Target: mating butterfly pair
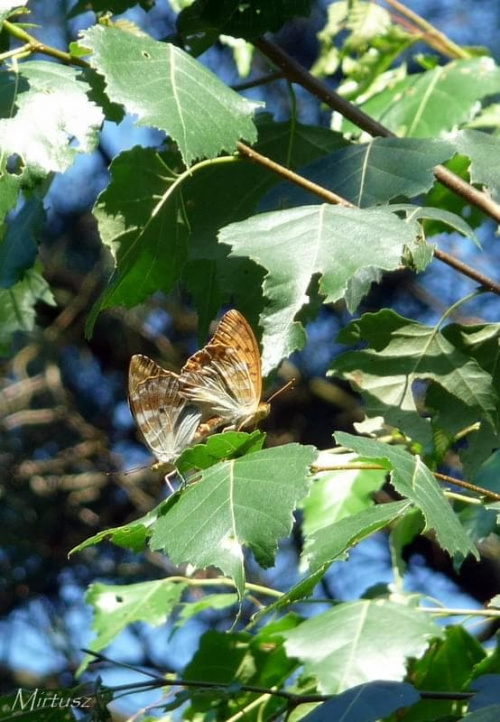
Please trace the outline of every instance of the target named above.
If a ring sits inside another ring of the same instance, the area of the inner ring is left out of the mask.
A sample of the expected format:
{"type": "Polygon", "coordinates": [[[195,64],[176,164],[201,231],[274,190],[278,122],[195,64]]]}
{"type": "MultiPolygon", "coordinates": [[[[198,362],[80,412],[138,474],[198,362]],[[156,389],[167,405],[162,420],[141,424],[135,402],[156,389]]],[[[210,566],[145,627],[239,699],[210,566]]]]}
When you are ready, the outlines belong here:
{"type": "Polygon", "coordinates": [[[137,354],[132,357],[129,370],[129,401],[134,418],[148,446],[161,464],[171,464],[187,447],[200,441],[206,436],[221,427],[240,428],[258,421],[269,414],[269,405],[260,401],[262,388],[260,353],[256,338],[249,324],[237,310],[230,310],[222,318],[213,337],[206,346],[189,358],[179,374],[163,369],[147,356],[137,354]]]}

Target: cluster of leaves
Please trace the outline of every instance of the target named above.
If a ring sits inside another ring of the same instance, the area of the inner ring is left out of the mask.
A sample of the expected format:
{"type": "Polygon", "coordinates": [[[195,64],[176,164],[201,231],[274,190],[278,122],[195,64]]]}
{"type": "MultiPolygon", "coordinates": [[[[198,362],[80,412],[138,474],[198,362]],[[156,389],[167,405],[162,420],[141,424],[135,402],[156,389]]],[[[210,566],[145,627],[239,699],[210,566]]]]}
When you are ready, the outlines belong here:
{"type": "MultiPolygon", "coordinates": [[[[65,57],[67,65],[46,60],[21,62],[8,50],[0,80],[0,209],[3,235],[0,244],[0,351],[7,353],[15,331],[33,329],[37,301],[53,302],[37,256],[37,236],[43,217],[43,199],[52,175],[69,168],[76,155],[95,149],[102,120],[134,115],[136,124],[165,132],[162,149],[136,147],[117,156],[111,164],[109,183],[93,209],[102,239],[114,258],[114,272],[88,316],[88,334],[102,310],[116,306],[134,307],[158,292],[167,294],[180,285],[188,289],[198,310],[202,338],[222,305],[233,303],[262,331],[263,369],[266,374],[307,340],[301,320],[321,303],[344,302],[352,313],[383,273],[403,268],[419,274],[434,260],[436,248],[426,239],[447,227],[462,233],[466,243],[477,242],[473,228],[481,214],[463,220],[464,200],[437,185],[434,168],[444,163],[498,199],[500,178],[490,159],[500,150],[498,136],[470,128],[491,111],[489,100],[499,86],[500,69],[489,57],[465,57],[409,75],[402,65],[387,78],[389,64],[414,41],[371,3],[332,3],[324,40],[347,26],[352,33],[340,52],[323,54],[317,72],[337,70],[355,50],[359,58],[348,73],[365,112],[395,136],[360,141],[353,121],[332,122],[339,131],[274,120],[224,84],[195,58],[191,39],[209,45],[222,33],[260,44],[260,35],[311,9],[308,0],[280,3],[197,0],[179,14],[177,42],[163,42],[111,21],[90,26],[65,57]],[[331,205],[312,193],[309,181],[341,197],[343,204],[331,205]],[[377,63],[360,62],[374,47],[377,63]]],[[[458,567],[467,556],[479,557],[475,542],[497,529],[496,508],[467,510],[467,528],[461,523],[462,508],[453,509],[433,473],[456,450],[464,471],[472,480],[499,445],[498,362],[500,328],[498,324],[425,326],[386,309],[354,319],[338,340],[355,348],[338,357],[331,372],[348,380],[363,397],[368,419],[379,418],[392,430],[391,443],[337,432],[341,452],[325,459],[314,447],[292,444],[265,450],[261,433],[227,432],[185,452],[176,465],[192,481],[142,519],[86,540],[76,551],[106,538],[137,553],[148,546],[167,555],[173,563],[220,569],[225,576],[212,581],[177,577],[125,587],[94,585],[86,597],[95,610],[94,653],[105,648],[127,624],[140,620],[156,626],[178,610],[177,626],[205,610],[234,606],[237,617],[250,594],[276,597],[253,617],[258,632],[207,633],[182,679],[215,684],[216,692],[182,692],[171,705],[189,704],[188,716],[211,714],[225,720],[244,708],[265,720],[292,709],[311,720],[340,718],[348,708],[352,719],[376,719],[412,705],[405,719],[459,718],[469,697],[460,693],[479,690],[470,704],[468,719],[495,719],[500,701],[486,675],[500,673],[497,651],[490,655],[459,625],[445,632],[420,608],[421,597],[384,589],[356,602],[338,604],[305,620],[291,609],[311,596],[334,561],[344,559],[355,544],[379,530],[388,528],[398,577],[404,575],[403,548],[420,533],[431,535],[458,567]],[[262,568],[272,567],[280,539],[291,534],[296,508],[303,507],[303,579],[283,594],[251,584],[245,577],[245,557],[250,553],[262,568]],[[226,586],[231,593],[189,598],[191,587],[226,586]],[[418,690],[450,692],[450,699],[438,703],[419,699],[418,690]],[[372,499],[383,485],[393,499],[377,506],[372,499]],[[453,660],[453,683],[437,671],[453,660]],[[347,465],[373,465],[377,469],[329,470],[347,465]],[[266,622],[269,613],[279,613],[278,621],[266,622]]],[[[17,19],[18,1],[0,13],[3,40],[11,34],[39,49],[17,19]]],[[[90,2],[96,11],[122,11],[133,2],[90,2]]]]}

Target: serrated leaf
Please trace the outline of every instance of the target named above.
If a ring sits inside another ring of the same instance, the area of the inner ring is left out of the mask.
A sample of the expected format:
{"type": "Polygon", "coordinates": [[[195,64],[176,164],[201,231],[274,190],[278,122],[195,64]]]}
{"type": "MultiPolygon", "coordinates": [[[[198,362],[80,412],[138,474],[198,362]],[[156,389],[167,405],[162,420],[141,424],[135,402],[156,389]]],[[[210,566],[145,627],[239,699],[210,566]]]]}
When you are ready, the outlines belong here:
{"type": "MultiPolygon", "coordinates": [[[[485,658],[486,654],[480,643],[459,625],[445,628],[445,638],[435,641],[423,656],[412,664],[410,676],[417,689],[442,693],[462,691],[466,686],[475,665],[485,658]]],[[[452,700],[442,700],[429,698],[420,700],[411,710],[407,711],[408,722],[420,722],[424,720],[439,719],[447,714],[452,715],[456,708],[456,702],[452,700]]]]}
{"type": "MultiPolygon", "coordinates": [[[[440,222],[445,228],[449,227],[459,232],[466,237],[471,238],[477,247],[481,250],[481,245],[475,233],[468,223],[460,216],[444,209],[425,206],[421,207],[408,204],[391,204],[391,210],[395,212],[401,211],[405,213],[406,218],[416,220],[431,220],[440,222]]],[[[419,271],[424,269],[417,268],[419,271]]]]}
{"type": "Polygon", "coordinates": [[[362,268],[371,267],[392,270],[399,266],[404,245],[412,240],[415,234],[414,225],[408,225],[386,209],[366,210],[320,205],[262,214],[242,222],[229,225],[219,233],[219,241],[232,247],[231,255],[248,256],[268,270],[264,283],[263,291],[269,302],[269,310],[262,319],[263,335],[263,369],[265,374],[293,351],[302,347],[305,340],[303,327],[293,319],[308,302],[307,290],[314,274],[321,274],[319,293],[325,296],[325,302],[333,302],[345,296],[349,282],[362,268]]]}
{"type": "Polygon", "coordinates": [[[257,134],[252,116],[257,104],[246,100],[233,91],[206,68],[179,48],[147,37],[140,37],[112,28],[95,26],[84,32],[82,43],[93,50],[89,63],[106,79],[106,92],[112,101],[123,105],[128,112],[137,116],[139,125],[153,127],[166,132],[176,141],[186,165],[200,158],[214,158],[223,151],[234,152],[238,140],[243,139],[251,143],[256,140],[257,134]]]}
{"type": "Polygon", "coordinates": [[[261,450],[265,441],[266,435],[256,430],[250,434],[243,432],[226,432],[210,436],[204,444],[199,444],[185,450],[175,463],[176,467],[182,475],[194,468],[201,469],[206,469],[223,460],[232,459],[261,450]]]}
{"type": "Polygon", "coordinates": [[[381,679],[400,681],[406,674],[405,662],[411,656],[419,657],[428,645],[429,639],[441,636],[441,632],[432,619],[415,609],[383,600],[371,601],[364,600],[359,602],[341,604],[304,622],[296,629],[284,633],[286,653],[303,661],[306,673],[317,677],[319,690],[323,693],[336,694],[357,685],[381,679]]]}
{"type": "Polygon", "coordinates": [[[150,544],[153,550],[164,550],[175,564],[189,562],[199,569],[214,565],[235,580],[240,599],[244,591],[243,545],[251,548],[259,564],[265,567],[272,565],[279,538],[290,534],[293,518],[292,513],[300,499],[305,495],[308,483],[308,470],[316,455],[315,448],[291,444],[264,450],[231,461],[221,462],[202,472],[200,481],[188,487],[182,494],[177,503],[158,519],[150,544]]]}
{"type": "Polygon", "coordinates": [[[40,265],[36,264],[34,268],[27,271],[22,279],[8,289],[0,289],[0,355],[8,355],[14,334],[19,331],[32,331],[35,325],[36,314],[35,305],[39,300],[54,307],[55,303],[51,290],[40,272],[40,265]]]}
{"type": "Polygon", "coordinates": [[[158,290],[168,293],[179,279],[187,258],[189,233],[182,207],[182,198],[176,184],[177,176],[166,164],[171,156],[158,154],[154,149],[136,147],[119,155],[111,165],[111,182],[99,198],[94,210],[103,243],[110,247],[116,260],[116,267],[108,283],[107,288],[92,310],[88,322],[90,329],[99,311],[113,305],[133,306],[143,301],[158,290]]]}
{"type": "MultiPolygon", "coordinates": [[[[359,512],[373,505],[373,492],[378,490],[383,485],[386,475],[385,470],[347,470],[319,472],[309,494],[304,503],[304,519],[302,525],[302,530],[305,535],[309,536],[321,528],[334,523],[359,512]]],[[[321,467],[336,462],[341,465],[348,464],[354,457],[350,455],[334,456],[320,455],[317,463],[321,467]]]]}
{"type": "Polygon", "coordinates": [[[496,404],[496,394],[490,374],[482,369],[477,361],[462,353],[448,340],[445,332],[406,319],[390,310],[385,309],[375,314],[367,314],[350,324],[339,334],[338,339],[341,343],[357,344],[361,341],[367,342],[371,347],[362,351],[347,352],[336,359],[332,373],[339,374],[350,381],[362,394],[366,403],[367,416],[382,416],[390,424],[401,430],[415,440],[425,443],[431,441],[431,428],[428,420],[419,416],[412,386],[418,380],[432,380],[448,393],[448,398],[455,398],[472,412],[491,424],[496,404]]]}
{"type": "MultiPolygon", "coordinates": [[[[210,322],[216,315],[222,303],[237,299],[240,308],[250,320],[259,304],[262,271],[247,259],[227,258],[228,249],[216,244],[216,233],[226,223],[246,217],[254,212],[259,198],[277,180],[263,168],[237,161],[206,163],[191,173],[182,174],[180,156],[171,152],[159,153],[155,149],[136,148],[121,154],[111,165],[111,182],[99,198],[95,209],[102,240],[112,250],[117,265],[106,290],[93,309],[88,322],[88,331],[101,309],[117,304],[130,307],[140,303],[157,290],[168,293],[183,273],[189,289],[194,295],[200,318],[199,334],[206,334],[210,322]],[[207,192],[207,188],[217,189],[215,193],[207,192]]],[[[330,131],[299,126],[292,130],[289,123],[277,124],[267,122],[260,127],[261,139],[256,147],[259,152],[276,157],[279,162],[287,162],[287,152],[291,147],[290,162],[300,163],[306,158],[314,157],[339,143],[339,136],[330,131]]]]}
{"type": "Polygon", "coordinates": [[[8,72],[3,75],[2,92],[11,97],[17,111],[10,117],[0,120],[0,150],[4,156],[17,155],[33,175],[43,176],[52,171],[64,171],[72,164],[76,154],[92,152],[98,141],[98,131],[104,119],[102,112],[87,96],[88,85],[80,80],[80,71],[70,67],[46,61],[31,61],[20,66],[18,73],[8,72]]]}
{"type": "Polygon", "coordinates": [[[244,2],[240,0],[196,0],[193,4],[181,12],[177,20],[177,30],[184,37],[205,33],[209,33],[215,38],[221,33],[235,37],[240,37],[251,40],[267,32],[276,32],[288,20],[298,15],[309,16],[312,0],[275,0],[271,3],[266,0],[251,0],[244,2]]]}
{"type": "Polygon", "coordinates": [[[9,18],[9,17],[14,9],[22,7],[27,4],[28,0],[0,0],[0,23],[9,18]]]}
{"type": "MultiPolygon", "coordinates": [[[[380,122],[396,134],[400,136],[435,138],[464,124],[476,115],[481,107],[479,101],[486,96],[496,94],[500,83],[500,70],[491,57],[483,57],[471,59],[454,61],[443,67],[438,67],[428,71],[411,75],[376,95],[361,106],[364,112],[380,122]]],[[[352,129],[351,123],[345,123],[345,128],[352,129]]]]}
{"type": "Polygon", "coordinates": [[[4,289],[12,286],[22,278],[24,272],[33,266],[37,253],[37,245],[35,235],[39,229],[44,218],[43,202],[33,195],[23,206],[14,218],[9,219],[5,235],[0,241],[0,288],[4,289]]]}
{"type": "Polygon", "coordinates": [[[319,528],[308,537],[304,549],[304,557],[313,573],[319,570],[325,570],[334,560],[347,558],[346,552],[366,537],[384,528],[389,524],[406,513],[411,506],[409,502],[405,500],[371,507],[333,523],[319,528]]]}
{"type": "Polygon", "coordinates": [[[69,553],[69,555],[79,552],[86,548],[107,540],[119,546],[137,553],[143,551],[147,539],[151,533],[152,526],[156,521],[158,517],[170,504],[175,503],[174,498],[170,497],[159,505],[143,517],[123,526],[104,530],[88,538],[72,549],[69,553]]]}
{"type": "MultiPolygon", "coordinates": [[[[107,585],[99,583],[92,584],[88,589],[85,599],[86,603],[92,606],[94,611],[94,618],[92,628],[98,635],[90,644],[90,650],[97,652],[108,646],[128,625],[138,621],[143,621],[153,626],[158,626],[166,622],[174,607],[178,604],[187,584],[167,579],[124,585],[107,585]]],[[[78,673],[82,672],[93,658],[87,654],[80,666],[78,673]]]]}
{"type": "Polygon", "coordinates": [[[354,687],[338,695],[318,706],[309,714],[302,718],[303,722],[330,722],[335,719],[344,722],[376,722],[403,707],[408,707],[419,701],[420,695],[411,684],[399,682],[375,681],[354,687]]]}
{"type": "Polygon", "coordinates": [[[238,603],[238,595],[229,593],[222,593],[218,594],[214,594],[204,595],[201,599],[184,603],[179,612],[178,618],[174,624],[174,628],[178,629],[195,616],[204,612],[214,610],[218,611],[233,606],[238,603]]]}
{"type": "MultiPolygon", "coordinates": [[[[453,144],[447,141],[438,139],[396,138],[378,138],[366,144],[351,145],[333,152],[300,169],[301,175],[358,206],[364,208],[387,203],[394,198],[404,196],[412,198],[430,189],[434,183],[434,167],[454,154],[453,144]]],[[[282,183],[268,195],[267,202],[279,207],[287,207],[300,205],[311,202],[311,194],[296,186],[282,183]]]]}
{"type": "Polygon", "coordinates": [[[357,437],[341,432],[335,432],[337,442],[355,451],[363,458],[382,460],[382,465],[392,470],[391,483],[399,494],[411,500],[424,514],[427,529],[434,529],[438,543],[459,563],[470,553],[478,560],[479,554],[476,548],[469,540],[455,514],[430,470],[426,467],[418,456],[413,456],[401,447],[388,445],[372,439],[357,437]]]}
{"type": "Polygon", "coordinates": [[[470,174],[471,182],[481,184],[488,188],[493,198],[498,201],[500,194],[500,173],[496,164],[491,162],[492,157],[496,157],[500,150],[500,139],[496,136],[483,132],[471,130],[464,130],[457,133],[453,140],[458,152],[466,156],[471,159],[470,170],[470,174]]]}

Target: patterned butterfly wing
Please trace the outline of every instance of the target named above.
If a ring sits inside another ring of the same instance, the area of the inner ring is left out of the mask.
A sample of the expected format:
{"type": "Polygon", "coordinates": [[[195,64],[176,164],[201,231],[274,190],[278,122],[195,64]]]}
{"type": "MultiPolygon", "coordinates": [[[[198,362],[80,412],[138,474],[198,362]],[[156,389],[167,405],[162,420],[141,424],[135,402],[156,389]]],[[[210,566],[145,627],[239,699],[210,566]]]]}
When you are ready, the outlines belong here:
{"type": "Polygon", "coordinates": [[[147,445],[160,462],[170,464],[189,446],[204,435],[204,425],[200,425],[202,412],[179,394],[179,376],[158,366],[152,359],[139,354],[132,357],[129,369],[129,401],[132,413],[147,445]]]}
{"type": "Polygon", "coordinates": [[[205,347],[188,359],[180,374],[181,394],[196,404],[203,410],[204,417],[219,416],[222,424],[229,424],[239,428],[262,418],[269,413],[269,405],[260,403],[262,387],[260,353],[256,338],[250,326],[243,316],[237,310],[230,310],[222,318],[213,337],[205,347]]]}

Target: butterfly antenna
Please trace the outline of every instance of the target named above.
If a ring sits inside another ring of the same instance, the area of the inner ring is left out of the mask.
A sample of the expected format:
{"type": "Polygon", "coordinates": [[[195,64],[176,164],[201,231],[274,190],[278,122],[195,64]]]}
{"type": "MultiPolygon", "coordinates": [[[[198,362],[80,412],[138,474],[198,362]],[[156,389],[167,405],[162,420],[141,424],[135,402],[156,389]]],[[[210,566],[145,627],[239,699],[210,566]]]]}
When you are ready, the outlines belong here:
{"type": "Polygon", "coordinates": [[[135,467],[126,471],[122,471],[106,472],[106,476],[110,477],[115,476],[124,476],[129,475],[138,471],[139,471],[150,468],[151,467],[146,466],[142,466],[140,467],[135,467]]]}
{"type": "Polygon", "coordinates": [[[285,385],[278,389],[270,398],[266,400],[266,403],[269,403],[278,396],[289,389],[292,388],[296,380],[295,378],[290,379],[285,385]]]}

